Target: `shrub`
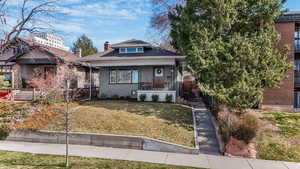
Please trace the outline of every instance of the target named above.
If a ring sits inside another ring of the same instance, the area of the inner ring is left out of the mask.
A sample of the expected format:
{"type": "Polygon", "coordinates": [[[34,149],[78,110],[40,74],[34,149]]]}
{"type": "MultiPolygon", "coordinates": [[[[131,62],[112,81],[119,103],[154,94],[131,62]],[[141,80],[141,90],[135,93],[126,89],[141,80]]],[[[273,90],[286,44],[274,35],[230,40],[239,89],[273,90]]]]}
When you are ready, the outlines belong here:
{"type": "Polygon", "coordinates": [[[159,100],[159,96],[157,95],[152,95],[152,101],[154,102],[158,102],[159,100]]]}
{"type": "Polygon", "coordinates": [[[233,131],[238,127],[238,118],[235,116],[229,113],[227,114],[219,114],[218,120],[219,122],[219,126],[222,137],[225,142],[227,142],[230,136],[232,136],[233,131]]]}
{"type": "Polygon", "coordinates": [[[256,136],[258,128],[258,124],[257,120],[254,116],[247,114],[245,114],[240,121],[238,126],[231,135],[240,140],[246,141],[244,142],[248,143],[256,136]]]}
{"type": "Polygon", "coordinates": [[[104,94],[101,94],[100,98],[105,99],[107,98],[107,95],[103,93],[104,94]]]}
{"type": "Polygon", "coordinates": [[[248,143],[256,136],[258,127],[258,123],[255,117],[248,114],[243,115],[240,120],[237,116],[230,114],[227,115],[219,119],[220,126],[220,130],[224,140],[227,141],[230,136],[232,136],[236,139],[246,141],[244,142],[248,143]]]}
{"type": "Polygon", "coordinates": [[[173,100],[173,95],[169,95],[167,94],[165,98],[166,102],[171,103],[173,100]]]}
{"type": "Polygon", "coordinates": [[[116,94],[111,97],[114,99],[119,99],[119,95],[116,94]]]}
{"type": "Polygon", "coordinates": [[[48,96],[40,97],[37,98],[33,101],[32,102],[33,104],[37,104],[48,105],[53,105],[56,101],[52,95],[46,95],[48,96]]]}
{"type": "Polygon", "coordinates": [[[141,94],[139,97],[140,101],[144,101],[143,102],[146,100],[147,96],[146,94],[141,94]]]}
{"type": "Polygon", "coordinates": [[[9,134],[11,130],[11,129],[8,125],[4,124],[1,124],[0,127],[0,140],[2,140],[6,139],[6,138],[9,134]]]}

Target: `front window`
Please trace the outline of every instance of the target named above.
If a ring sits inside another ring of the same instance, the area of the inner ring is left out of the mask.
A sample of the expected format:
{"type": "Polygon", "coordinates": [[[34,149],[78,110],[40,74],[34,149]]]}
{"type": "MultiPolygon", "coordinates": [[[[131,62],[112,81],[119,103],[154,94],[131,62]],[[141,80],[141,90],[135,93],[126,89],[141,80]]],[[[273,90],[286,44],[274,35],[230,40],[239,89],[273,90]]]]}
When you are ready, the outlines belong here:
{"type": "Polygon", "coordinates": [[[295,28],[295,49],[296,51],[300,51],[300,27],[299,26],[295,28]]]}
{"type": "Polygon", "coordinates": [[[12,67],[10,66],[0,66],[0,82],[1,80],[0,88],[8,88],[12,87],[12,67]]]}
{"type": "Polygon", "coordinates": [[[131,71],[129,70],[130,71],[126,70],[120,70],[122,71],[117,71],[117,83],[122,84],[131,83],[132,78],[131,75],[131,71]]]}
{"type": "Polygon", "coordinates": [[[0,81],[1,85],[0,83],[0,88],[8,88],[12,87],[12,74],[10,73],[1,73],[0,76],[0,81]]]}
{"type": "Polygon", "coordinates": [[[295,60],[294,64],[295,62],[295,70],[299,72],[300,72],[300,60],[295,60]]]}
{"type": "Polygon", "coordinates": [[[126,53],[126,48],[120,48],[120,53],[126,53]]]}
{"type": "Polygon", "coordinates": [[[110,71],[110,83],[114,84],[117,83],[117,71],[110,71]]]}
{"type": "Polygon", "coordinates": [[[139,71],[137,70],[113,70],[111,71],[110,72],[110,84],[135,84],[139,82],[139,71]]]}
{"type": "Polygon", "coordinates": [[[144,53],[144,48],[140,47],[136,47],[138,48],[121,48],[119,49],[119,53],[144,53]]]}

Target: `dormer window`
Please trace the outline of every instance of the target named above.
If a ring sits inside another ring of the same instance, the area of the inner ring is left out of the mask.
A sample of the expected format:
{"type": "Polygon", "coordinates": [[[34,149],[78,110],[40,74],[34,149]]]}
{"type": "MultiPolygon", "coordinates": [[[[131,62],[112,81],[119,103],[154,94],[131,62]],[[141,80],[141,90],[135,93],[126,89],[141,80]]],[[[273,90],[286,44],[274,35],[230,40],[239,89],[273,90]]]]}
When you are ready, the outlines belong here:
{"type": "Polygon", "coordinates": [[[119,48],[119,53],[144,53],[144,48],[142,47],[139,47],[135,48],[119,48]]]}

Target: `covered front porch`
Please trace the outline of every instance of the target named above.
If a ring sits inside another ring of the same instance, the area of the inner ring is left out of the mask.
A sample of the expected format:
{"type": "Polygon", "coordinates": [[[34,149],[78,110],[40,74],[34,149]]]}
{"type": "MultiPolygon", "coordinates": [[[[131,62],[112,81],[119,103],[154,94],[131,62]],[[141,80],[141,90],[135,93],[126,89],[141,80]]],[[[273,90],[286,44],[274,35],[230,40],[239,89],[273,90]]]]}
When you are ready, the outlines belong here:
{"type": "Polygon", "coordinates": [[[152,66],[149,65],[145,66],[119,66],[101,67],[100,72],[100,97],[105,98],[135,98],[140,101],[140,95],[146,95],[145,101],[152,101],[152,95],[158,95],[160,101],[165,101],[166,95],[172,95],[172,102],[176,102],[176,98],[179,94],[180,88],[181,75],[178,66],[174,65],[158,65],[152,66]]]}

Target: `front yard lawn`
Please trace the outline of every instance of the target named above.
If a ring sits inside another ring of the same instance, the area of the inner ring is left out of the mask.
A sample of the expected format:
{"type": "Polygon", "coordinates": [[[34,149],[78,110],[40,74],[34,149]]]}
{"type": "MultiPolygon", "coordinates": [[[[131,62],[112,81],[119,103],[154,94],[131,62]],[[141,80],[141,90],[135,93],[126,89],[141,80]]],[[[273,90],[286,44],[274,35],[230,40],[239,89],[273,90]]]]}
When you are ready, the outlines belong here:
{"type": "MultiPolygon", "coordinates": [[[[65,168],[64,163],[65,159],[64,156],[43,155],[39,155],[27,153],[12,152],[4,151],[0,151],[0,168],[19,169],[52,169],[65,168]]],[[[116,160],[107,160],[95,158],[71,157],[70,158],[70,168],[75,169],[97,169],[95,168],[104,169],[102,168],[109,169],[193,169],[190,167],[182,167],[167,165],[147,163],[116,160]]]]}
{"type": "MultiPolygon", "coordinates": [[[[194,146],[193,129],[193,124],[191,108],[187,106],[175,104],[134,102],[126,101],[112,101],[107,100],[103,101],[99,101],[80,103],[74,103],[70,106],[72,114],[70,119],[71,123],[71,130],[75,132],[83,132],[107,134],[133,135],[136,136],[145,136],[175,143],[188,146],[194,146]]],[[[62,113],[54,119],[44,128],[45,130],[60,131],[64,130],[64,117],[62,113]]]]}
{"type": "Polygon", "coordinates": [[[271,121],[275,128],[279,128],[274,130],[266,130],[260,133],[257,139],[257,149],[259,157],[263,159],[272,160],[276,160],[291,161],[300,162],[300,114],[293,113],[279,112],[269,112],[263,114],[265,119],[271,121]]]}

